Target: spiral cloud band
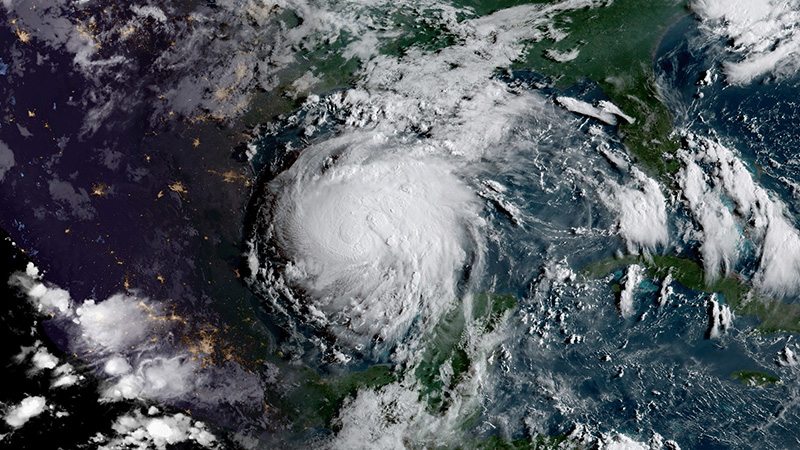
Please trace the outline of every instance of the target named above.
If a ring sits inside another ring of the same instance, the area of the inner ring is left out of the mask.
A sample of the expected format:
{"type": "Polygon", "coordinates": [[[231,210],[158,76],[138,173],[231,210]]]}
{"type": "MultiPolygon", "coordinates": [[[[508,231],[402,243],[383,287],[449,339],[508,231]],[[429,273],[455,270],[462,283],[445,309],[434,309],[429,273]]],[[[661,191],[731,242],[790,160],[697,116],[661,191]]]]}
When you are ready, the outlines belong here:
{"type": "Polygon", "coordinates": [[[258,260],[256,272],[284,287],[283,296],[288,297],[290,309],[305,321],[328,329],[345,345],[358,347],[371,341],[396,342],[413,326],[431,323],[458,297],[458,285],[479,249],[476,243],[476,229],[482,224],[478,214],[479,203],[473,191],[454,174],[454,167],[443,160],[425,154],[424,150],[406,142],[394,142],[386,138],[358,134],[330,140],[304,149],[294,165],[268,184],[253,243],[258,260]]]}

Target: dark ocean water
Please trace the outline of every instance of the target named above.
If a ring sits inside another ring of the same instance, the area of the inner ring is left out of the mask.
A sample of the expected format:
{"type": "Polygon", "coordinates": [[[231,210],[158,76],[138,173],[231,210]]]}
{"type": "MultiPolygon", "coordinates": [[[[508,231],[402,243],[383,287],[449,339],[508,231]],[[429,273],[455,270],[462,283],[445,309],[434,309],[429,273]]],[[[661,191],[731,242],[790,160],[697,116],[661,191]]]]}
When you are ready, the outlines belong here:
{"type": "MultiPolygon", "coordinates": [[[[682,448],[789,448],[798,445],[800,418],[794,406],[800,396],[798,370],[776,365],[776,355],[793,337],[783,334],[760,336],[749,334],[758,321],[755,317],[736,317],[733,329],[719,339],[707,339],[709,295],[674,285],[675,293],[670,303],[657,307],[658,287],[646,279],[635,296],[636,315],[627,320],[618,316],[610,286],[625,274],[619,270],[610,278],[577,287],[533,280],[506,345],[511,350],[504,369],[493,372],[485,423],[476,430],[492,434],[499,428],[511,436],[522,436],[534,430],[551,434],[568,431],[573,424],[589,425],[601,431],[616,430],[645,441],[654,431],[679,443],[682,448]],[[778,375],[786,383],[780,387],[751,388],[730,377],[732,372],[743,369],[760,370],[778,375]],[[573,334],[585,340],[575,344],[564,342],[573,334]]],[[[676,127],[719,138],[727,147],[736,149],[762,185],[787,204],[792,214],[798,212],[797,189],[789,183],[800,181],[798,162],[800,78],[765,79],[744,87],[726,86],[719,66],[725,56],[722,44],[702,37],[696,20],[688,16],[666,34],[656,56],[655,68],[662,92],[676,118],[676,127]],[[718,75],[707,87],[697,84],[707,70],[718,75]]],[[[582,243],[578,238],[570,248],[578,249],[569,260],[580,261],[582,243]]],[[[549,234],[542,241],[558,242],[557,234],[549,234]]],[[[684,213],[679,210],[670,212],[674,219],[684,213]]],[[[682,254],[692,255],[691,247],[682,254]]]]}
{"type": "MultiPolygon", "coordinates": [[[[758,319],[737,316],[733,329],[719,340],[706,339],[708,296],[674,285],[675,295],[669,304],[656,306],[659,286],[646,279],[635,298],[636,313],[630,320],[619,317],[611,287],[624,273],[583,285],[556,282],[543,276],[546,266],[563,262],[575,269],[623,250],[622,242],[599,233],[576,233],[576,229],[609,229],[614,217],[598,204],[596,182],[612,179],[622,183],[629,177],[606,160],[585,135],[592,123],[576,118],[574,133],[547,135],[534,146],[519,146],[521,157],[512,169],[486,168],[475,177],[491,179],[509,187],[508,199],[525,213],[525,223],[520,227],[498,208],[485,209],[494,238],[488,243],[484,288],[517,295],[521,306],[510,322],[503,355],[488,377],[484,410],[473,430],[474,434],[520,437],[535,432],[558,434],[580,423],[602,432],[618,431],[645,441],[654,431],[686,448],[793,448],[800,437],[798,373],[795,368],[775,365],[776,354],[792,339],[785,335],[755,336],[748,334],[758,319]],[[746,387],[729,375],[739,369],[763,370],[780,376],[785,386],[758,389],[746,387]],[[565,159],[566,146],[577,151],[565,159]],[[576,170],[591,176],[575,177],[576,170]],[[569,344],[570,335],[580,339],[569,344]]],[[[764,80],[745,87],[726,86],[721,76],[707,86],[697,86],[705,70],[717,73],[724,54],[720,43],[703,40],[692,17],[677,24],[665,37],[655,59],[656,72],[678,126],[718,136],[748,160],[760,183],[779,196],[795,216],[800,210],[797,193],[800,137],[800,79],[764,80]]],[[[77,361],[72,361],[89,380],[78,388],[59,394],[48,393],[48,399],[72,414],[57,421],[46,413],[0,443],[17,448],[40,448],[56,439],[69,449],[97,431],[107,431],[117,414],[142,405],[97,403],[99,381],[77,361]]],[[[0,312],[3,323],[3,361],[10,361],[21,346],[30,345],[37,339],[47,342],[40,320],[20,295],[2,283],[0,289],[8,305],[0,312]]],[[[262,152],[256,161],[264,182],[291,164],[293,155],[282,150],[287,143],[303,143],[298,130],[291,128],[259,143],[262,152]]],[[[31,377],[22,366],[8,365],[4,371],[15,379],[3,387],[0,398],[9,404],[19,402],[24,394],[48,391],[50,379],[31,377]]],[[[24,268],[28,260],[2,235],[0,279],[24,268]]],[[[589,101],[605,98],[592,82],[572,86],[565,94],[589,101]]],[[[520,72],[514,75],[515,81],[527,83],[549,96],[558,94],[542,86],[540,76],[520,72]]],[[[56,280],[92,294],[92,286],[69,285],[71,270],[83,270],[83,266],[55,270],[56,280]]],[[[110,267],[102,291],[113,290],[121,277],[120,268],[110,267]]],[[[75,252],[66,242],[52,241],[52,255],[75,252]]],[[[21,207],[3,210],[5,223],[18,214],[31,214],[21,207]]],[[[610,148],[622,149],[610,127],[604,127],[610,148]]],[[[54,221],[51,230],[37,230],[44,235],[63,233],[63,227],[54,221]]],[[[55,345],[47,344],[51,352],[67,359],[55,345]]],[[[45,101],[34,106],[42,111],[53,107],[45,101]]],[[[66,120],[62,126],[76,128],[80,125],[66,120]]],[[[31,81],[47,76],[33,72],[31,81]]],[[[69,163],[81,167],[80,157],[69,163]]],[[[19,145],[32,143],[19,137],[19,145]]],[[[6,72],[0,60],[0,76],[6,72]]]]}
{"type": "Polygon", "coordinates": [[[778,77],[766,75],[746,85],[736,86],[725,83],[723,62],[737,58],[725,50],[725,42],[707,38],[699,31],[695,18],[687,17],[677,24],[664,38],[658,50],[655,62],[657,76],[668,105],[675,115],[677,127],[716,136],[727,146],[736,150],[756,177],[758,183],[770,190],[785,203],[793,215],[800,213],[798,199],[800,195],[797,184],[800,179],[800,118],[800,78],[798,74],[778,77]],[[708,84],[703,83],[707,72],[712,82],[708,84]]]}

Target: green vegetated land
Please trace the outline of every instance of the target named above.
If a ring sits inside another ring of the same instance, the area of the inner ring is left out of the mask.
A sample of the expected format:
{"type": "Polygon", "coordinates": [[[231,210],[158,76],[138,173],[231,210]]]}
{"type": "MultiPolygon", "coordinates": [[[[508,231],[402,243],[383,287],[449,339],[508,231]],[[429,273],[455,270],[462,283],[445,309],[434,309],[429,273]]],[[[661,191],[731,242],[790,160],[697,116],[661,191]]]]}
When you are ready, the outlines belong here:
{"type": "Polygon", "coordinates": [[[586,78],[596,81],[607,95],[627,114],[635,118],[635,124],[620,124],[619,131],[627,148],[645,170],[662,178],[678,169],[677,162],[668,162],[662,154],[674,154],[680,143],[669,135],[673,130],[672,116],[656,91],[653,64],[654,53],[664,33],[681,18],[689,13],[685,2],[672,0],[615,0],[610,6],[594,9],[583,9],[563,14],[557,24],[569,31],[569,36],[558,42],[548,40],[531,44],[527,58],[519,63],[519,67],[531,68],[553,78],[559,89],[586,78]],[[578,57],[571,61],[560,63],[547,58],[546,50],[566,52],[576,48],[580,51],[578,57]]]}
{"type": "MultiPolygon", "coordinates": [[[[673,117],[657,92],[653,67],[654,54],[664,33],[681,18],[690,13],[684,0],[615,0],[611,5],[597,8],[584,8],[563,13],[556,18],[556,27],[568,32],[568,36],[557,42],[551,39],[528,43],[527,54],[514,65],[512,69],[532,70],[554,79],[556,89],[562,89],[585,79],[594,80],[612,100],[627,114],[637,119],[633,124],[620,123],[619,133],[629,151],[645,171],[662,179],[678,170],[678,161],[664,158],[664,154],[672,155],[679,147],[678,139],[670,136],[673,130],[673,117]],[[579,49],[578,57],[568,62],[557,62],[547,57],[547,50],[566,52],[579,49]]],[[[399,17],[397,22],[407,33],[395,41],[382,43],[381,52],[389,54],[401,54],[409,47],[416,46],[433,51],[452,45],[454,41],[447,31],[433,23],[409,21],[407,17],[399,17]]],[[[524,4],[536,4],[559,3],[552,0],[455,0],[457,6],[472,8],[479,17],[504,9],[524,4]]]]}
{"type": "MultiPolygon", "coordinates": [[[[281,405],[294,429],[299,432],[306,429],[321,428],[336,429],[336,424],[334,420],[347,398],[355,396],[359,389],[366,388],[376,389],[399,380],[400,375],[388,365],[375,365],[364,371],[324,377],[309,368],[298,370],[285,367],[291,363],[273,358],[272,363],[277,365],[290,379],[281,380],[282,384],[293,386],[280,401],[281,405]]],[[[463,309],[460,303],[437,323],[426,341],[422,361],[413,373],[421,385],[421,397],[427,401],[431,411],[445,411],[450,404],[450,391],[461,381],[473,362],[464,344],[467,325],[463,309]],[[449,364],[452,369],[450,378],[443,379],[440,369],[444,364],[449,364]]],[[[514,295],[497,295],[483,292],[473,298],[472,323],[481,335],[494,331],[510,314],[518,303],[514,295]]]]}
{"type": "Polygon", "coordinates": [[[378,388],[397,380],[397,375],[388,365],[375,365],[362,372],[355,372],[337,376],[327,377],[322,377],[315,371],[308,369],[291,375],[295,380],[281,380],[285,384],[294,386],[286,395],[283,400],[284,408],[295,431],[300,431],[310,428],[334,428],[333,420],[338,414],[346,399],[356,394],[360,388],[378,388]]]}
{"type": "MultiPolygon", "coordinates": [[[[421,397],[427,401],[431,411],[443,411],[451,404],[451,390],[457,386],[469,369],[472,362],[466,346],[466,328],[467,324],[464,309],[459,305],[447,313],[437,324],[426,339],[426,345],[421,362],[414,372],[421,386],[421,397]],[[442,370],[443,365],[450,365],[449,370],[442,370]],[[443,376],[443,372],[449,375],[443,376]]],[[[514,295],[499,295],[488,293],[480,293],[473,298],[472,311],[472,320],[481,335],[492,332],[505,320],[518,303],[514,295]]]]}
{"type": "Polygon", "coordinates": [[[647,268],[649,276],[662,279],[670,272],[675,281],[688,288],[704,292],[721,294],[725,302],[736,314],[757,316],[761,321],[755,331],[764,334],[781,332],[800,333],[800,305],[791,304],[766,297],[756,292],[743,281],[732,276],[720,278],[716,280],[706,280],[706,274],[700,265],[688,259],[675,256],[645,255],[631,255],[619,258],[613,257],[592,263],[580,271],[585,278],[599,278],[629,264],[641,264],[647,268]]]}
{"type": "Polygon", "coordinates": [[[782,381],[777,377],[768,373],[750,370],[740,370],[731,374],[731,377],[738,379],[745,385],[753,387],[762,387],[772,385],[782,385],[782,381]]]}

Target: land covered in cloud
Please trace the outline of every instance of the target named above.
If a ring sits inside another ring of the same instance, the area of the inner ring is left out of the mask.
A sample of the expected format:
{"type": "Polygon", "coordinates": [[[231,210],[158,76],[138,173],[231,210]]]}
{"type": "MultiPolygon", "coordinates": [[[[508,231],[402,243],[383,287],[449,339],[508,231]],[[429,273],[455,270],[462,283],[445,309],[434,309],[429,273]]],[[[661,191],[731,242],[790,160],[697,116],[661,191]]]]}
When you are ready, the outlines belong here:
{"type": "MultiPolygon", "coordinates": [[[[15,360],[60,393],[96,376],[98,401],[105,405],[158,402],[208,415],[252,435],[288,430],[293,409],[321,405],[296,423],[339,432],[317,438],[324,447],[349,448],[380,440],[382,446],[458,444],[465,420],[480,411],[492,370],[507,370],[512,357],[495,322],[470,315],[480,294],[508,281],[484,280],[486,259],[507,250],[506,235],[530,247],[500,262],[511,268],[529,263],[515,281],[534,294],[576,285],[567,248],[591,255],[616,251],[642,260],[628,268],[614,313],[630,323],[641,309],[647,255],[696,245],[709,283],[733,274],[749,256],[757,260],[756,269],[744,275],[763,292],[778,297],[797,295],[800,266],[800,236],[784,205],[758,184],[732,148],[691,134],[679,152],[666,109],[650,82],[651,45],[623,55],[627,35],[615,36],[614,59],[602,59],[603,41],[583,43],[584,34],[609,25],[630,2],[577,0],[517,6],[497,11],[427,2],[391,3],[218,2],[214,5],[133,3],[105,8],[89,1],[71,7],[48,1],[33,10],[20,1],[3,1],[17,39],[8,73],[25,80],[27,63],[64,72],[87,83],[67,100],[51,107],[79,110],[73,132],[50,136],[44,116],[50,105],[17,108],[13,145],[0,142],[0,181],[39,204],[15,204],[16,231],[43,249],[42,259],[54,261],[57,253],[75,255],[75,264],[49,264],[53,277],[74,278],[72,285],[53,283],[32,264],[14,274],[12,284],[28,297],[62,347],[89,365],[90,373],[38,341],[20,348],[15,360]],[[215,164],[230,156],[203,152],[206,138],[195,127],[207,120],[223,127],[251,113],[262,119],[290,109],[278,122],[260,126],[233,169],[222,171],[215,164]],[[242,353],[274,358],[243,361],[219,330],[234,320],[257,336],[261,319],[237,278],[241,275],[262,298],[285,335],[275,347],[267,338],[242,353]],[[437,329],[455,316],[464,322],[450,358],[436,366],[437,388],[426,390],[421,349],[430,349],[437,329]],[[510,69],[533,60],[531,50],[569,75],[550,84],[510,69]],[[256,224],[247,232],[246,265],[238,267],[241,212],[252,192],[256,224]],[[341,372],[366,365],[380,374],[372,384],[353,382],[341,372]],[[203,182],[212,176],[240,185],[220,196],[203,182]],[[568,94],[554,88],[578,76],[596,79],[568,94]],[[88,267],[77,249],[93,248],[104,261],[88,267]],[[27,140],[46,142],[43,155],[23,154],[27,140]],[[273,110],[259,110],[259,94],[281,99],[273,110]],[[430,392],[454,397],[436,410],[430,392]],[[287,135],[297,138],[265,150],[262,145],[287,135]],[[148,136],[129,147],[127,129],[148,136]],[[89,162],[74,150],[91,141],[89,162]],[[31,42],[51,56],[23,52],[31,42]],[[267,174],[251,190],[260,163],[267,174]],[[45,64],[56,55],[68,58],[67,64],[45,64]],[[298,398],[310,391],[321,403],[298,398]],[[600,86],[609,97],[596,95],[589,87],[600,86]],[[675,174],[676,191],[663,181],[675,174]]],[[[166,446],[189,442],[214,448],[220,438],[189,414],[144,407],[125,411],[93,442],[99,446],[166,446]]],[[[788,33],[777,41],[739,40],[734,49],[743,59],[725,66],[730,81],[740,84],[767,72],[793,71],[786,60],[795,39],[788,33]]],[[[49,396],[27,393],[5,407],[5,424],[20,429],[40,418],[71,414],[49,396]]],[[[712,32],[731,37],[753,23],[720,9],[717,2],[697,2],[694,6],[712,32]]],[[[654,15],[626,23],[626,33],[643,32],[649,45],[681,10],[675,2],[657,2],[654,15]]],[[[647,448],[624,435],[575,427],[569,439],[604,448],[647,448]]],[[[716,297],[708,301],[708,337],[721,340],[734,325],[731,310],[716,297]]],[[[757,31],[772,32],[794,19],[776,3],[760,2],[757,31]]],[[[662,282],[659,305],[673,301],[671,273],[662,282]]],[[[587,338],[564,327],[562,345],[582,345],[587,338]]],[[[655,433],[649,448],[677,448],[655,433]]],[[[564,409],[585,407],[565,395],[556,404],[564,409]]],[[[796,359],[788,346],[780,360],[790,367],[796,359]]]]}

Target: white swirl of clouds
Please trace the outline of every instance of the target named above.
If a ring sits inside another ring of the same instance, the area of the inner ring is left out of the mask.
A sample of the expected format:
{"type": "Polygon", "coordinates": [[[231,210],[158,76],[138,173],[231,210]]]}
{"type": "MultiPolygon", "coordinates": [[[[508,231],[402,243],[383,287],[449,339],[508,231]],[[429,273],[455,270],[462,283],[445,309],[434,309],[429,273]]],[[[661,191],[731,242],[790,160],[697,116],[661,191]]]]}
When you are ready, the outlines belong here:
{"type": "Polygon", "coordinates": [[[373,338],[383,341],[398,341],[415,322],[432,323],[460,296],[457,287],[466,265],[476,263],[471,255],[480,251],[476,235],[481,223],[478,198],[468,186],[458,178],[452,165],[440,159],[425,155],[423,148],[380,136],[356,133],[307,148],[293,166],[266,186],[270,206],[263,211],[264,234],[256,237],[256,246],[272,245],[282,263],[279,276],[290,288],[294,312],[334,333],[341,342],[354,346],[364,345],[373,338]]]}

